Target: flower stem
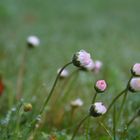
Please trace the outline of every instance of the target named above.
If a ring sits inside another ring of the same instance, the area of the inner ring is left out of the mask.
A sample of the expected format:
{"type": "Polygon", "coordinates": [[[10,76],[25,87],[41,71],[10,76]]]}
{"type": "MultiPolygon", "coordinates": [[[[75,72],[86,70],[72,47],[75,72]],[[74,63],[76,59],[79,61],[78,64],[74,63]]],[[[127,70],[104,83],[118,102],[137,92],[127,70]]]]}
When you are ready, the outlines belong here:
{"type": "Polygon", "coordinates": [[[50,99],[52,95],[57,82],[59,78],[61,73],[68,65],[72,64],[72,62],[70,62],[68,63],[62,67],[57,76],[55,80],[51,90],[43,105],[43,106],[40,111],[40,114],[42,114],[44,110],[50,99]]]}
{"type": "Polygon", "coordinates": [[[72,136],[71,140],[75,140],[74,139],[80,127],[86,119],[90,117],[89,113],[87,116],[83,118],[77,126],[72,136]]]}
{"type": "Polygon", "coordinates": [[[129,92],[126,91],[123,97],[123,98],[120,109],[118,116],[117,122],[119,122],[119,118],[120,119],[123,108],[127,97],[127,93],[129,92]]]}
{"type": "Polygon", "coordinates": [[[116,107],[114,103],[113,117],[113,136],[114,140],[116,140],[116,107]]]}
{"type": "Polygon", "coordinates": [[[113,99],[108,108],[107,111],[108,112],[117,100],[120,96],[128,90],[127,88],[125,89],[121,92],[113,99]]]}
{"type": "Polygon", "coordinates": [[[42,117],[42,114],[51,97],[55,88],[56,85],[61,73],[68,65],[72,64],[72,62],[68,62],[70,63],[65,64],[61,69],[58,74],[55,80],[51,90],[49,93],[49,94],[46,99],[39,113],[38,117],[34,120],[32,121],[31,126],[32,132],[30,136],[29,135],[29,140],[31,136],[32,138],[33,140],[34,138],[34,137],[36,134],[37,128],[35,128],[36,122],[37,124],[38,120],[37,118],[41,119],[39,118],[42,117]]]}
{"type": "Polygon", "coordinates": [[[98,93],[96,92],[94,95],[92,101],[92,105],[95,101],[98,93]]]}
{"type": "Polygon", "coordinates": [[[130,120],[127,124],[126,126],[127,130],[128,128],[132,123],[138,116],[136,113],[130,120]]]}
{"type": "Polygon", "coordinates": [[[17,88],[16,94],[16,98],[19,99],[21,98],[23,90],[23,81],[25,72],[25,68],[27,57],[27,49],[29,48],[25,47],[25,51],[24,49],[22,59],[19,69],[17,81],[17,83],[16,87],[17,85],[16,90],[17,88]]]}
{"type": "Polygon", "coordinates": [[[110,137],[112,140],[113,138],[109,131],[102,122],[98,120],[98,123],[104,128],[106,132],[110,137]]]}

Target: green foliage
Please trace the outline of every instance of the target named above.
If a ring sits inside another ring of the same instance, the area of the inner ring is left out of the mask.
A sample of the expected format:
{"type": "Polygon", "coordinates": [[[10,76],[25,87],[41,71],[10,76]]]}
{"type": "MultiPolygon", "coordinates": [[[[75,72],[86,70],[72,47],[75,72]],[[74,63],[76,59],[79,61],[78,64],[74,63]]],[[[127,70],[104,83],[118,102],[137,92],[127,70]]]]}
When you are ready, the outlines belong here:
{"type": "MultiPolygon", "coordinates": [[[[70,61],[73,55],[77,50],[84,49],[91,53],[93,59],[98,59],[103,61],[103,68],[100,74],[96,75],[89,73],[81,72],[71,78],[68,82],[65,80],[58,83],[51,101],[45,110],[48,112],[44,126],[40,131],[37,137],[37,140],[44,140],[49,138],[51,133],[55,135],[58,140],[68,140],[70,139],[76,125],[79,121],[88,111],[93,93],[94,82],[98,79],[105,79],[108,83],[109,89],[103,94],[98,96],[97,100],[104,102],[107,107],[112,99],[119,91],[123,89],[129,79],[131,66],[136,62],[140,62],[139,54],[140,34],[140,20],[139,16],[140,10],[139,6],[140,2],[137,0],[109,0],[105,1],[97,0],[91,0],[87,1],[83,0],[49,0],[45,1],[33,0],[26,0],[22,1],[16,0],[1,0],[0,5],[0,33],[0,73],[2,73],[5,86],[5,90],[3,94],[0,98],[0,140],[11,139],[9,140],[21,139],[25,140],[29,137],[30,123],[35,120],[45,98],[50,90],[56,76],[56,71],[64,64],[70,61]],[[18,116],[17,111],[20,104],[16,99],[16,87],[17,77],[24,50],[26,46],[26,38],[30,35],[37,35],[41,41],[40,47],[28,51],[24,80],[23,94],[24,102],[28,102],[32,104],[33,108],[31,112],[26,113],[22,111],[20,119],[17,124],[18,116]],[[78,109],[75,113],[71,123],[71,114],[70,101],[79,97],[84,100],[84,106],[78,109]],[[20,129],[20,134],[16,134],[16,129],[20,129]],[[66,131],[61,131],[66,128],[66,131]]],[[[129,93],[123,116],[122,123],[129,120],[133,115],[140,104],[139,101],[139,94],[133,94],[129,93]]],[[[90,139],[108,140],[108,136],[105,132],[103,128],[100,127],[96,120],[93,120],[90,129],[90,139]]],[[[127,138],[129,140],[139,140],[140,132],[139,117],[128,131],[127,138]]],[[[77,138],[77,140],[85,140],[84,129],[81,129],[77,138]]],[[[106,124],[108,129],[111,130],[112,124],[111,119],[108,119],[106,124]]],[[[68,68],[71,73],[76,70],[72,66],[68,68]]],[[[121,100],[119,100],[116,106],[119,111],[121,100]]],[[[108,118],[112,118],[110,114],[108,118]]],[[[118,131],[119,137],[121,135],[118,131]]]]}

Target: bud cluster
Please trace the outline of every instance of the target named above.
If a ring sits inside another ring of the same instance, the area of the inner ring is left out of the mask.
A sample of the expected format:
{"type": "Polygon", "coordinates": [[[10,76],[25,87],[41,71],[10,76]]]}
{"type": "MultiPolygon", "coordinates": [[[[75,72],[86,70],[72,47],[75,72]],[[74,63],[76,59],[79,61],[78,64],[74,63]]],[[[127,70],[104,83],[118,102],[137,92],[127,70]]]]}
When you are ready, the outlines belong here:
{"type": "Polygon", "coordinates": [[[134,64],[131,70],[132,76],[132,77],[129,83],[129,90],[133,92],[137,92],[140,91],[140,63],[135,63],[137,64],[134,64]]]}

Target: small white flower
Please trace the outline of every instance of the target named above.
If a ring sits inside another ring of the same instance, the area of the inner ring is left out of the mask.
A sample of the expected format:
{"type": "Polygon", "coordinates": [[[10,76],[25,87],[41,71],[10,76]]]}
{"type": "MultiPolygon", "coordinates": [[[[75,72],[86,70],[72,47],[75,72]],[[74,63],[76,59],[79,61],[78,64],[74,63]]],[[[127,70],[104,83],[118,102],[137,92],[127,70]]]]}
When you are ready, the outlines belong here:
{"type": "Polygon", "coordinates": [[[71,101],[71,106],[74,107],[79,107],[83,105],[83,101],[79,98],[73,101],[71,101]]]}
{"type": "Polygon", "coordinates": [[[139,77],[135,77],[130,80],[130,84],[129,87],[130,85],[130,90],[134,92],[140,91],[140,78],[139,77]]]}
{"type": "Polygon", "coordinates": [[[136,76],[140,76],[140,63],[136,63],[136,65],[135,63],[131,70],[133,75],[136,76]]]}
{"type": "Polygon", "coordinates": [[[31,47],[35,47],[39,46],[40,42],[39,38],[35,36],[29,36],[27,39],[28,46],[31,47]]]}
{"type": "Polygon", "coordinates": [[[93,104],[90,108],[90,115],[94,117],[97,117],[102,115],[106,113],[107,109],[106,108],[102,102],[97,102],[93,104]]]}
{"type": "MultiPolygon", "coordinates": [[[[60,78],[65,78],[69,76],[69,72],[65,69],[64,68],[60,75],[60,78]]],[[[57,74],[60,72],[61,68],[57,70],[57,74]]]]}
{"type": "Polygon", "coordinates": [[[81,50],[75,54],[74,55],[72,61],[75,66],[83,68],[87,68],[85,67],[90,64],[92,61],[90,54],[88,53],[84,50],[81,50]]]}
{"type": "Polygon", "coordinates": [[[98,73],[102,67],[102,65],[103,65],[101,61],[97,60],[95,61],[94,72],[97,73],[98,73]]]}

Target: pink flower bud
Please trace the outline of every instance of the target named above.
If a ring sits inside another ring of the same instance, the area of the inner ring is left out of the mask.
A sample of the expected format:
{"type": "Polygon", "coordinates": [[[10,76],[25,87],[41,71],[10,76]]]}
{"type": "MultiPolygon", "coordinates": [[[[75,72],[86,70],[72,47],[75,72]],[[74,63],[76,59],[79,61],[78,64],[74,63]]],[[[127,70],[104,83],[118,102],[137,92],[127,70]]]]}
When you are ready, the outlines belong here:
{"type": "Polygon", "coordinates": [[[140,76],[140,63],[136,63],[136,65],[135,63],[131,70],[132,74],[135,76],[140,76]]]}
{"type": "Polygon", "coordinates": [[[131,79],[130,82],[129,87],[130,91],[135,92],[136,92],[140,91],[140,78],[139,77],[135,77],[131,79]]]}
{"type": "Polygon", "coordinates": [[[94,117],[98,117],[106,113],[107,109],[106,108],[102,102],[95,102],[90,108],[90,115],[94,117]]]}
{"type": "Polygon", "coordinates": [[[103,65],[101,61],[97,60],[96,59],[95,64],[93,71],[96,73],[97,73],[101,70],[102,66],[103,65]]]}
{"type": "Polygon", "coordinates": [[[95,66],[95,64],[93,60],[89,63],[89,64],[85,66],[85,69],[90,71],[94,70],[95,66]]]}
{"type": "Polygon", "coordinates": [[[75,66],[83,68],[87,68],[85,67],[90,64],[92,60],[89,53],[88,54],[85,50],[81,50],[75,54],[74,55],[72,61],[75,66]]]}
{"type": "Polygon", "coordinates": [[[98,80],[95,85],[95,90],[98,92],[104,92],[106,90],[107,86],[106,82],[104,81],[106,80],[98,80]]]}

